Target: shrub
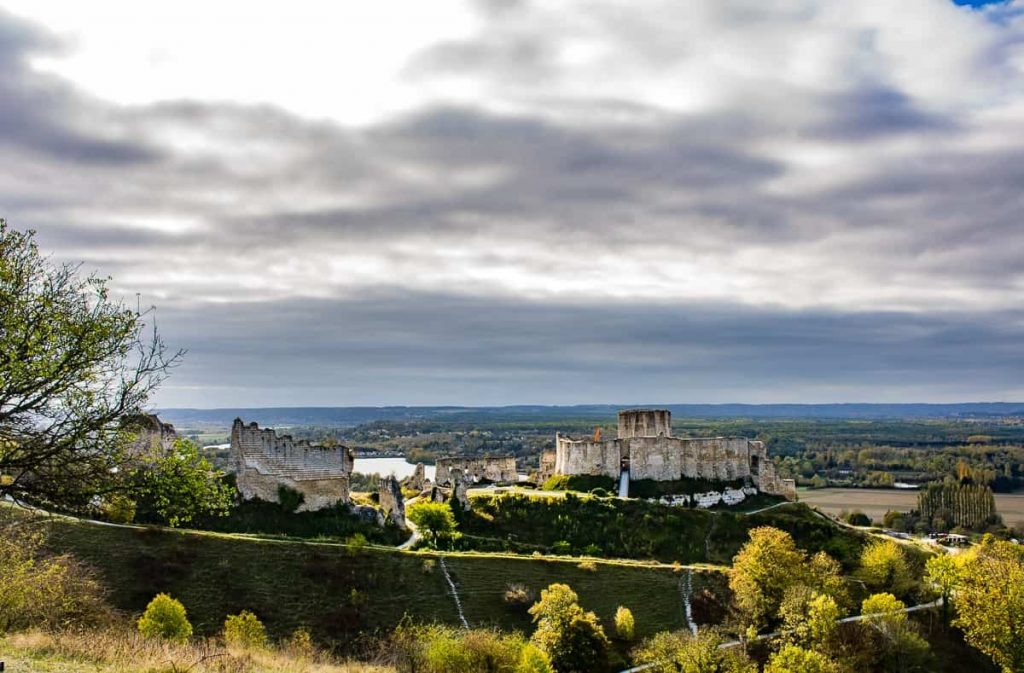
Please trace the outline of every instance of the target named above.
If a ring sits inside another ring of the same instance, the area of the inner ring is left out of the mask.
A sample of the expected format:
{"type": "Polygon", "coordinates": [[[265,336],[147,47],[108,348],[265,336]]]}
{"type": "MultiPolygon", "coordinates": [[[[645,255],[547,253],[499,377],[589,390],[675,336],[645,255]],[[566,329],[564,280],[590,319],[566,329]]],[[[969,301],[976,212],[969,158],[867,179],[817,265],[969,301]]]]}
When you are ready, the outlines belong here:
{"type": "Polygon", "coordinates": [[[631,610],[620,605],[615,612],[615,628],[617,636],[622,640],[627,641],[632,641],[635,636],[635,622],[631,610]]]}
{"type": "Polygon", "coordinates": [[[304,504],[305,498],[304,494],[283,484],[278,486],[278,502],[284,510],[290,513],[296,512],[301,505],[304,504]]]}
{"type": "Polygon", "coordinates": [[[847,515],[845,519],[849,524],[857,526],[871,526],[871,519],[865,514],[859,510],[855,510],[847,515]]]}
{"type": "Polygon", "coordinates": [[[292,633],[285,644],[285,649],[294,656],[302,658],[308,658],[313,656],[316,651],[310,632],[305,628],[299,628],[292,633]]]}
{"type": "Polygon", "coordinates": [[[265,628],[261,621],[250,611],[244,610],[236,615],[231,615],[226,618],[223,629],[223,638],[227,645],[246,649],[251,648],[260,649],[265,648],[269,644],[265,628]]]}
{"type": "Polygon", "coordinates": [[[515,671],[517,673],[554,673],[550,659],[544,651],[532,644],[528,643],[523,648],[521,654],[519,663],[515,671]]]}
{"type": "Polygon", "coordinates": [[[19,630],[35,626],[51,628],[63,626],[90,624],[106,620],[111,614],[104,601],[102,587],[88,568],[69,555],[47,556],[42,553],[43,536],[25,529],[0,526],[0,633],[10,630],[19,630]]]}
{"type": "Polygon", "coordinates": [[[551,552],[555,554],[563,555],[567,555],[571,553],[572,547],[570,543],[564,540],[560,540],[551,545],[551,552]]]}
{"type": "Polygon", "coordinates": [[[381,659],[401,670],[414,670],[423,673],[461,673],[475,671],[516,671],[521,661],[525,642],[519,633],[508,634],[486,629],[463,630],[451,626],[434,624],[427,626],[415,626],[401,625],[394,632],[388,643],[381,659]]]}
{"type": "Polygon", "coordinates": [[[589,572],[597,572],[598,568],[596,562],[589,560],[583,561],[576,566],[580,569],[589,572]]]}
{"type": "Polygon", "coordinates": [[[192,634],[192,627],[188,620],[185,608],[179,601],[164,593],[160,593],[149,603],[143,615],[138,621],[138,629],[144,636],[161,638],[176,642],[185,642],[192,634]]]}

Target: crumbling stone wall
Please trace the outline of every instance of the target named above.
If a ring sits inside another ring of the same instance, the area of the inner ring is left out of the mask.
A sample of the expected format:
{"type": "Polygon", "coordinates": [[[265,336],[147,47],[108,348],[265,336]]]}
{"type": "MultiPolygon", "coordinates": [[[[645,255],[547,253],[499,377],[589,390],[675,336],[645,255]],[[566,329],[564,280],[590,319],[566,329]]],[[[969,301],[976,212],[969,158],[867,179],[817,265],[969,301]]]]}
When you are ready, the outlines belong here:
{"type": "Polygon", "coordinates": [[[355,459],[350,449],[341,446],[331,448],[311,445],[308,441],[294,439],[289,435],[277,436],[274,429],[260,429],[256,423],[244,424],[241,419],[235,419],[231,434],[231,451],[239,490],[245,499],[257,498],[277,503],[279,486],[285,486],[303,494],[304,500],[298,511],[310,511],[332,506],[339,502],[347,502],[349,497],[349,481],[355,459]]]}
{"type": "Polygon", "coordinates": [[[130,458],[153,458],[166,455],[172,450],[177,434],[172,424],[162,422],[156,414],[142,414],[126,418],[122,423],[122,427],[135,436],[126,449],[130,458]]]}
{"type": "Polygon", "coordinates": [[[464,479],[470,483],[477,483],[481,481],[488,481],[498,483],[514,483],[518,481],[518,475],[514,456],[469,458],[451,457],[441,458],[436,461],[435,484],[442,486],[450,486],[452,481],[451,472],[456,469],[460,470],[464,479]]]}
{"type": "Polygon", "coordinates": [[[539,462],[539,467],[537,475],[538,482],[542,483],[555,474],[557,457],[557,452],[554,450],[546,449],[542,451],[539,462]]]}
{"type": "Polygon", "coordinates": [[[381,514],[385,522],[389,520],[403,530],[406,526],[404,501],[399,480],[391,475],[379,480],[379,502],[381,514]]]}
{"type": "Polygon", "coordinates": [[[686,478],[700,478],[715,481],[749,480],[762,492],[795,498],[795,484],[790,480],[778,479],[763,443],[739,437],[695,438],[678,438],[671,436],[670,413],[666,410],[628,410],[619,414],[619,437],[612,440],[577,440],[556,435],[555,473],[574,475],[603,475],[618,479],[621,470],[628,469],[632,480],[650,479],[660,481],[671,481],[686,478]]]}

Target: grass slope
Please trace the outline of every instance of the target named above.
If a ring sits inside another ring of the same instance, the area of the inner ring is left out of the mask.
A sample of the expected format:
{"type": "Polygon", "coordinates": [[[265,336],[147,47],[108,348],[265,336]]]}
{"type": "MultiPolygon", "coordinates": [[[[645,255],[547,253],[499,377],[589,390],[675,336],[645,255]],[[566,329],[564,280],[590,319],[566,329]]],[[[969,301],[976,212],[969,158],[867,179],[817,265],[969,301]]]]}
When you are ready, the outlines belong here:
{"type": "MultiPolygon", "coordinates": [[[[252,609],[264,622],[272,636],[283,637],[299,627],[307,627],[318,641],[352,647],[360,634],[391,629],[406,616],[419,621],[459,622],[442,570],[436,563],[425,563],[436,555],[278,540],[153,529],[124,529],[58,519],[51,523],[50,546],[72,553],[97,568],[111,592],[110,601],[117,607],[138,614],[158,591],[168,592],[183,602],[199,635],[218,632],[226,615],[252,609]]],[[[568,583],[580,596],[582,605],[610,624],[618,604],[634,608],[638,636],[685,625],[678,585],[681,575],[670,569],[599,562],[596,572],[578,568],[576,563],[543,559],[450,555],[446,558],[470,624],[526,629],[529,623],[523,613],[507,608],[502,595],[508,583],[522,583],[536,592],[554,582],[568,583]]]]}
{"type": "Polygon", "coordinates": [[[804,505],[794,503],[752,515],[722,509],[714,512],[640,501],[575,496],[569,493],[564,497],[543,497],[509,494],[473,497],[474,510],[459,513],[460,527],[466,535],[462,541],[469,548],[483,550],[562,550],[571,553],[620,558],[655,559],[664,562],[728,564],[748,538],[749,529],[761,526],[773,526],[789,532],[800,547],[814,553],[823,549],[850,569],[855,565],[864,541],[864,536],[824,520],[804,505]]]}

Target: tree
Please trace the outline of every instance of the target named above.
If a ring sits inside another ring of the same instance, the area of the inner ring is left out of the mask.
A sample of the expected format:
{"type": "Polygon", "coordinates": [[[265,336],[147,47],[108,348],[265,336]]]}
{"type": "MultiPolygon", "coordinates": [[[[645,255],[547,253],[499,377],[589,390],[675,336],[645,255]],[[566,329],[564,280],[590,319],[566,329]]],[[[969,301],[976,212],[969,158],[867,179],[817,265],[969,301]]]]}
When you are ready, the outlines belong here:
{"type": "Polygon", "coordinates": [[[180,439],[175,441],[173,451],[149,464],[133,469],[130,479],[131,485],[129,492],[136,500],[136,518],[142,521],[176,526],[190,522],[195,517],[206,514],[226,514],[232,498],[232,489],[221,480],[222,474],[200,455],[198,446],[187,440],[180,439]]]}
{"type": "Polygon", "coordinates": [[[837,621],[842,617],[842,613],[834,598],[809,589],[803,585],[797,585],[787,593],[780,608],[780,615],[783,619],[786,629],[791,632],[788,637],[798,645],[820,651],[831,652],[838,627],[837,621]]]}
{"type": "Polygon", "coordinates": [[[939,590],[943,603],[942,609],[944,623],[948,623],[949,609],[949,604],[952,597],[952,593],[955,588],[959,578],[959,566],[954,557],[948,554],[939,554],[928,559],[925,565],[925,578],[939,590]]]}
{"type": "MultiPolygon", "coordinates": [[[[734,594],[737,607],[747,618],[749,623],[757,628],[765,626],[777,613],[787,590],[798,584],[809,584],[814,582],[813,569],[803,551],[797,548],[791,536],[786,532],[770,527],[759,527],[750,531],[750,539],[734,558],[729,584],[734,594]]],[[[827,565],[823,559],[817,562],[822,569],[827,565]]]]}
{"type": "Polygon", "coordinates": [[[1006,673],[1018,673],[1024,670],[1024,549],[1012,543],[993,540],[987,535],[982,544],[966,553],[960,566],[955,587],[954,605],[957,616],[953,623],[963,631],[967,642],[990,657],[1006,673]]]}
{"type": "Polygon", "coordinates": [[[863,649],[871,655],[873,670],[897,672],[929,670],[929,645],[917,632],[916,627],[909,619],[905,609],[905,604],[890,593],[880,593],[869,596],[862,602],[861,613],[867,618],[861,622],[866,642],[863,649]]]}
{"type": "Polygon", "coordinates": [[[407,518],[416,526],[425,542],[434,549],[449,548],[461,535],[457,532],[457,523],[451,508],[446,503],[420,502],[410,507],[407,513],[407,518]]]}
{"type": "Polygon", "coordinates": [[[154,328],[147,338],[146,313],[141,314],[110,298],[105,279],[94,276],[80,277],[77,264],[54,265],[37,250],[33,232],[17,232],[0,219],[0,453],[0,495],[68,509],[84,508],[94,496],[116,488],[112,478],[124,463],[129,432],[120,424],[123,417],[141,414],[148,399],[183,353],[170,354],[154,328]]]}
{"type": "Polygon", "coordinates": [[[548,655],[555,670],[559,673],[587,673],[604,669],[606,665],[609,642],[594,612],[585,612],[577,601],[579,596],[566,584],[553,584],[541,592],[541,599],[531,607],[529,611],[537,625],[532,641],[548,655]]]}
{"type": "Polygon", "coordinates": [[[149,603],[143,615],[138,621],[138,629],[145,637],[156,637],[177,642],[185,642],[192,634],[192,626],[188,620],[185,608],[179,601],[164,593],[160,593],[149,603]]]}
{"type": "Polygon", "coordinates": [[[839,673],[839,666],[817,651],[805,649],[795,645],[786,644],[779,651],[772,655],[764,669],[764,673],[839,673]]]}
{"type": "Polygon", "coordinates": [[[648,673],[756,673],[758,667],[746,655],[741,648],[721,648],[722,640],[718,634],[705,630],[694,636],[689,631],[669,632],[661,632],[650,638],[635,650],[633,654],[634,664],[650,666],[648,673]]]}
{"type": "Polygon", "coordinates": [[[860,560],[860,567],[857,571],[857,577],[862,580],[869,589],[875,592],[889,592],[897,596],[906,596],[917,584],[901,544],[891,540],[875,540],[863,549],[860,560]]]}

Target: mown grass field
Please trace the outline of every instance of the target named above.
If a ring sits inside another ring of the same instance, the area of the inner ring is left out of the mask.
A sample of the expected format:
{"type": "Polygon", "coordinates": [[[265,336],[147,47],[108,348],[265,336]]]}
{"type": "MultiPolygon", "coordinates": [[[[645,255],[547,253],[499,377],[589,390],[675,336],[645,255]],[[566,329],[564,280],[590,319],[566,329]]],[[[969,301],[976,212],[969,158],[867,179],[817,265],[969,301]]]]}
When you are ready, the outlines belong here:
{"type": "MultiPolygon", "coordinates": [[[[361,636],[391,629],[404,618],[459,624],[455,605],[434,554],[348,548],[344,546],[153,529],[124,529],[59,519],[52,521],[50,543],[54,549],[71,552],[97,569],[110,591],[110,601],[120,609],[139,614],[156,592],[167,592],[184,602],[198,634],[213,634],[221,628],[225,616],[248,608],[264,621],[272,637],[284,637],[299,627],[307,627],[320,642],[356,647],[361,636]]],[[[578,568],[576,562],[544,559],[448,555],[447,562],[471,626],[491,625],[526,630],[530,623],[524,612],[507,607],[502,594],[509,583],[521,583],[536,592],[554,582],[568,583],[579,595],[581,604],[610,625],[618,604],[634,609],[638,636],[685,626],[679,589],[680,573],[666,567],[658,568],[599,562],[595,571],[578,568]]]]}
{"type": "MultiPolygon", "coordinates": [[[[911,490],[835,488],[800,490],[799,497],[801,502],[814,506],[829,514],[837,514],[843,511],[860,510],[874,520],[880,520],[888,510],[906,512],[916,507],[918,491],[911,490]]],[[[995,494],[997,512],[1002,516],[1005,523],[1012,526],[1024,526],[1024,494],[995,494]]]]}

